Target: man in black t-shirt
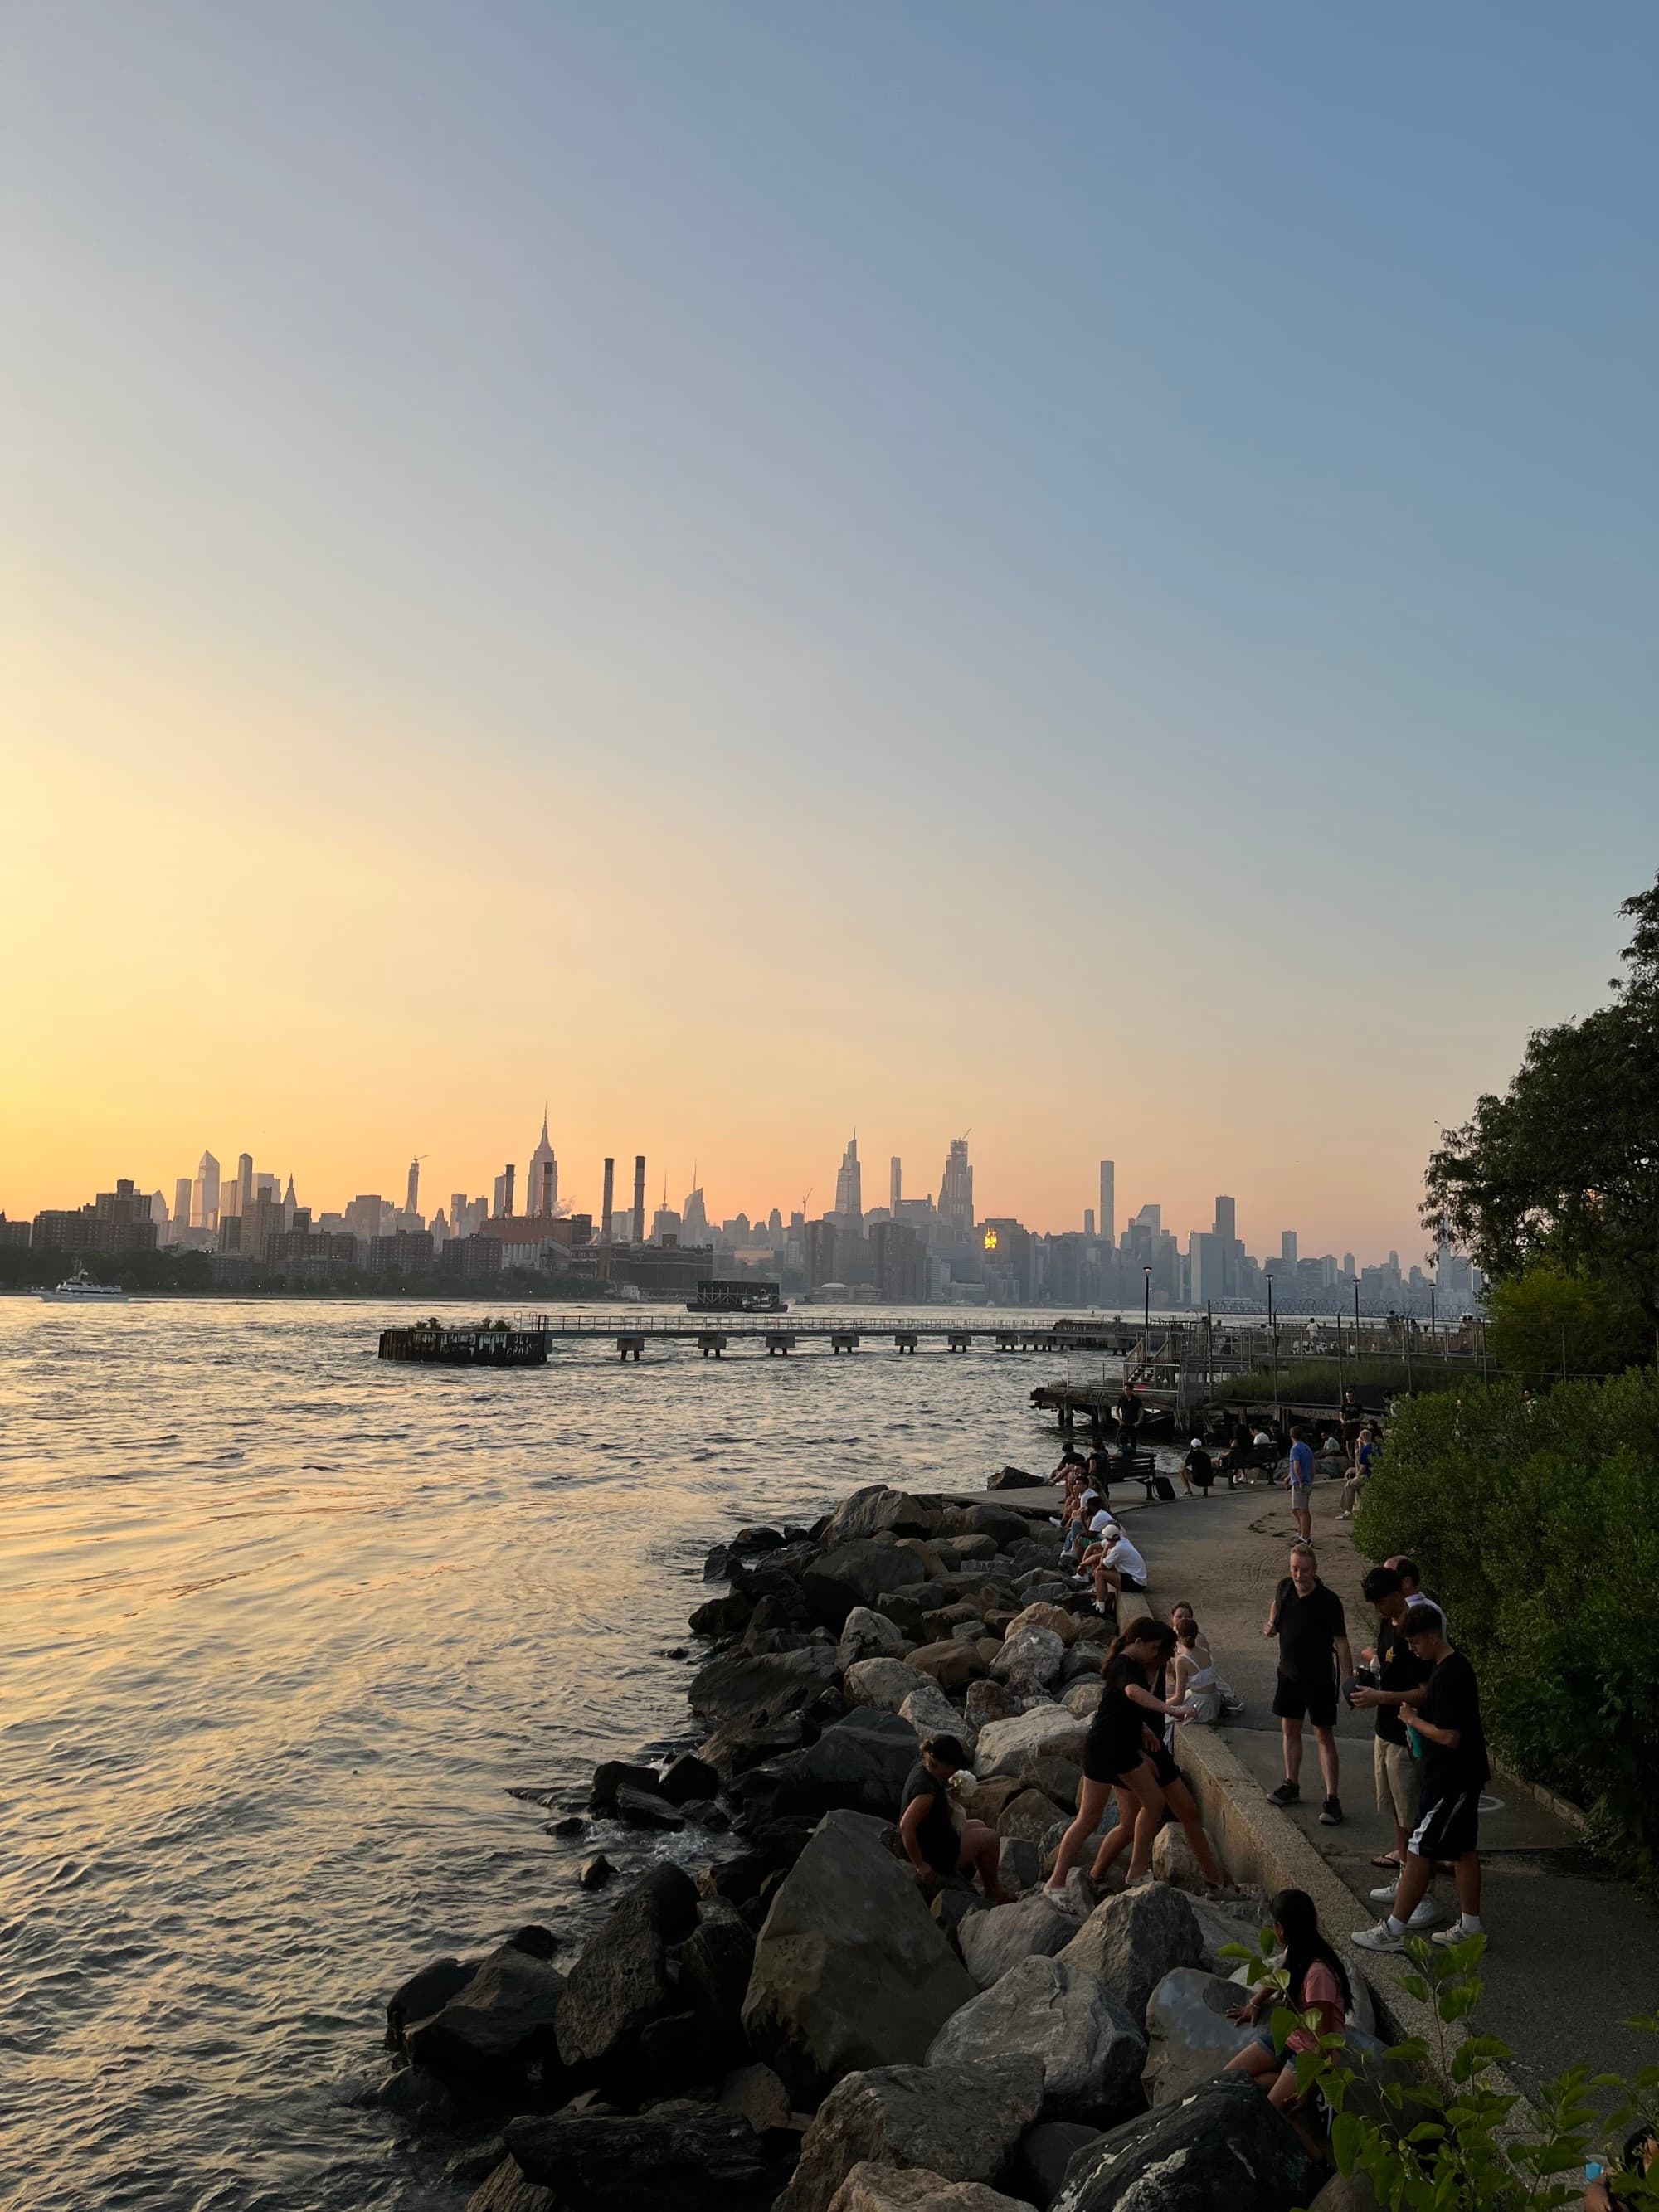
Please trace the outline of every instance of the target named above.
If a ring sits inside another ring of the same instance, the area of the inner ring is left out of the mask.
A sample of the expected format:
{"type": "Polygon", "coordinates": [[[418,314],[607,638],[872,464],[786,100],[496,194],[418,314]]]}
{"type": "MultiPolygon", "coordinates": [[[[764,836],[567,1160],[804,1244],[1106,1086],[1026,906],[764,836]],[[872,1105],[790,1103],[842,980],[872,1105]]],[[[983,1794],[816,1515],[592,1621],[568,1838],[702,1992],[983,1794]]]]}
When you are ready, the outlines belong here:
{"type": "MultiPolygon", "coordinates": [[[[1401,1626],[1408,1605],[1399,1571],[1386,1565],[1370,1569],[1362,1585],[1364,1596],[1377,1611],[1379,1622],[1376,1649],[1361,1656],[1375,1662],[1376,1682],[1356,1684],[1348,1698],[1352,1707],[1375,1711],[1374,1771],[1377,1809],[1394,1824],[1395,1841],[1393,1851],[1371,1862],[1390,1874],[1388,1886],[1371,1892],[1374,1903],[1390,1902],[1407,1855],[1408,1838],[1419,1822],[1421,1763],[1413,1756],[1407,1740],[1406,1703],[1428,1680],[1431,1668],[1413,1656],[1401,1626]]],[[[1427,1905],[1419,1909],[1419,1925],[1431,1924],[1437,1914],[1427,1905]]]]}
{"type": "Polygon", "coordinates": [[[1263,1633],[1279,1640],[1279,1668],[1273,1710],[1281,1721],[1285,1780],[1272,1796],[1283,1807],[1298,1801],[1304,1717],[1314,1724],[1325,1796],[1319,1819],[1322,1825],[1338,1826],[1344,1818],[1338,1792],[1339,1758],[1334,1731],[1338,1682],[1352,1674],[1352,1657],[1341,1600],[1319,1580],[1314,1547],[1300,1541],[1291,1548],[1289,1575],[1279,1583],[1263,1633]]]}
{"type": "Polygon", "coordinates": [[[1410,1921],[1428,1890],[1436,1861],[1453,1860],[1460,1917],[1430,1940],[1444,1946],[1483,1932],[1480,1918],[1481,1879],[1478,1850],[1479,1801],[1490,1773],[1477,1680],[1467,1658],[1448,1643],[1439,1612],[1421,1603],[1409,1607],[1401,1626],[1413,1657],[1431,1668],[1427,1680],[1409,1694],[1401,1707],[1408,1729],[1422,1745],[1423,1793],[1419,1819],[1408,1840],[1407,1856],[1389,1916],[1352,1937],[1362,1949],[1398,1951],[1410,1921]]]}

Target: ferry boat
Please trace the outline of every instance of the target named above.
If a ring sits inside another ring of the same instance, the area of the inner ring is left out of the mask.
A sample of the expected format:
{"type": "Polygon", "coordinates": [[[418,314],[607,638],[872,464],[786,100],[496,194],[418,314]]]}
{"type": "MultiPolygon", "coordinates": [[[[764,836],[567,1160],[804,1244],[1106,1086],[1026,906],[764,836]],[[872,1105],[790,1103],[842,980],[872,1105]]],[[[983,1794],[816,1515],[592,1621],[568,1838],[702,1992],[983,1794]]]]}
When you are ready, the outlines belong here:
{"type": "Polygon", "coordinates": [[[79,1266],[72,1275],[64,1279],[53,1289],[43,1289],[36,1294],[42,1301],[82,1304],[94,1303],[101,1304],[126,1302],[128,1293],[118,1285],[100,1284],[90,1278],[83,1266],[79,1266]]]}

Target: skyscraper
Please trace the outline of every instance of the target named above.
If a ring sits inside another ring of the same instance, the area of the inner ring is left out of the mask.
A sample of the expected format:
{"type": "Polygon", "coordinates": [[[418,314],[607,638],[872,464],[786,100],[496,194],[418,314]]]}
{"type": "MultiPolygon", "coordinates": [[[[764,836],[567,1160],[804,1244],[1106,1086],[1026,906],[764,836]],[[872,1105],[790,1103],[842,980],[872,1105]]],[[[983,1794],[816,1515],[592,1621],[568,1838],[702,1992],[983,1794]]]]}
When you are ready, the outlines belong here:
{"type": "Polygon", "coordinates": [[[1232,1197],[1218,1195],[1214,1201],[1213,1234],[1231,1241],[1236,1237],[1236,1201],[1232,1197]]]}
{"type": "Polygon", "coordinates": [[[210,1152],[204,1151],[199,1162],[192,1197],[191,1213],[191,1224],[209,1230],[216,1230],[220,1207],[221,1165],[210,1152]]]}
{"type": "Polygon", "coordinates": [[[1103,1160],[1099,1163],[1099,1203],[1097,1218],[1099,1234],[1109,1244],[1115,1244],[1115,1162],[1103,1160]]]}
{"type": "Polygon", "coordinates": [[[411,1161],[408,1172],[405,1211],[411,1216],[416,1213],[418,1206],[419,1171],[420,1161],[418,1158],[411,1161]]]}
{"type": "Polygon", "coordinates": [[[1297,1261],[1297,1232],[1292,1230],[1285,1230],[1281,1232],[1281,1261],[1293,1266],[1297,1261]]]}
{"type": "Polygon", "coordinates": [[[170,1231],[170,1241],[177,1243],[191,1225],[192,1199],[192,1182],[189,1176],[182,1176],[175,1179],[175,1192],[170,1231]]]}
{"type": "Polygon", "coordinates": [[[941,1227],[948,1236],[963,1243],[971,1237],[975,1224],[973,1171],[969,1161],[966,1138],[951,1140],[940,1186],[938,1209],[941,1227]]]}
{"type": "Polygon", "coordinates": [[[246,1152],[239,1156],[237,1164],[238,1212],[242,1214],[251,1213],[255,1194],[252,1156],[246,1152]]]}
{"type": "Polygon", "coordinates": [[[550,1140],[546,1107],[540,1139],[530,1162],[526,1193],[526,1212],[550,1216],[556,1207],[558,1179],[556,1158],[550,1140]]]}
{"type": "Polygon", "coordinates": [[[848,1142],[837,1173],[835,1211],[843,1222],[860,1223],[862,1219],[861,1191],[861,1170],[857,1153],[855,1134],[848,1142]]]}
{"type": "Polygon", "coordinates": [[[646,1155],[635,1156],[631,1229],[631,1241],[636,1246],[643,1243],[645,1231],[645,1196],[646,1155]]]}
{"type": "Polygon", "coordinates": [[[899,1156],[892,1156],[890,1160],[890,1192],[889,1208],[893,1218],[897,1219],[902,1200],[902,1162],[899,1156]]]}

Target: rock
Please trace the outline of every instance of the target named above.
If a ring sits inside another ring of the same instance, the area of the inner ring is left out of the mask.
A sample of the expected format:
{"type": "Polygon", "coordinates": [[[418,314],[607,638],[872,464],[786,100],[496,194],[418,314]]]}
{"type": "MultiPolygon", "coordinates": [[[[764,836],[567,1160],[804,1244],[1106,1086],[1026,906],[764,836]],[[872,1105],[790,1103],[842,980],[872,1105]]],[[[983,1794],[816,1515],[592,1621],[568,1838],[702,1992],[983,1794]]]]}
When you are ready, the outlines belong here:
{"type": "Polygon", "coordinates": [[[1044,1853],[1037,1845],[1024,1837],[1007,1837],[1000,1838],[999,1854],[999,1881],[1003,1888],[1017,1896],[1033,1888],[1042,1879],[1044,1853]]]}
{"type": "Polygon", "coordinates": [[[975,1767],[981,1782],[1002,1774],[1017,1775],[1028,1754],[1037,1752],[1081,1760],[1088,1724],[1061,1705],[1044,1704],[1031,1706],[1013,1718],[981,1727],[975,1767]]]}
{"type": "Polygon", "coordinates": [[[563,1839],[573,1838],[586,1834],[589,1823],[580,1815],[570,1814],[546,1825],[546,1832],[563,1839]]]}
{"type": "Polygon", "coordinates": [[[489,1955],[464,1987],[429,2016],[406,2023],[402,2044],[411,2061],[468,2095],[492,2097],[509,2094],[531,2068],[556,2059],[556,2020],[567,1983],[549,1962],[507,1943],[489,1955]]]}
{"type": "Polygon", "coordinates": [[[1004,1775],[988,1781],[980,1781],[969,1796],[967,1810],[971,1817],[995,1828],[1001,1813],[1025,1786],[1016,1776],[1004,1775]]]}
{"type": "Polygon", "coordinates": [[[1002,1685],[988,1680],[979,1680],[968,1686],[964,1704],[965,1717],[976,1727],[1015,1717],[1023,1708],[1021,1703],[1002,1685]]]}
{"type": "Polygon", "coordinates": [[[815,1817],[830,1810],[847,1809],[893,1820],[898,1815],[903,1787],[920,1755],[915,1729],[902,1716],[859,1708],[822,1734],[817,1741],[787,1763],[780,1776],[775,1799],[777,1812],[815,1817]]]}
{"type": "Polygon", "coordinates": [[[553,2191],[527,2180],[514,2159],[507,2155],[495,2166],[484,2181],[467,2199],[465,2212],[558,2212],[553,2191]]]}
{"type": "Polygon", "coordinates": [[[1023,1788],[1000,1814],[996,1826],[1000,1837],[1023,1837],[1045,1850],[1057,1839],[1057,1832],[1062,1832],[1068,1822],[1049,1797],[1041,1791],[1023,1788]]]}
{"type": "Polygon", "coordinates": [[[838,1659],[843,1668],[871,1657],[902,1658],[907,1648],[906,1640],[896,1626],[883,1613],[861,1606],[854,1606],[842,1624],[838,1659]]]}
{"type": "Polygon", "coordinates": [[[989,1534],[1002,1551],[1018,1547],[1027,1541],[1030,1525],[1024,1515],[1010,1508],[988,1503],[975,1504],[965,1510],[963,1518],[967,1525],[963,1533],[989,1534]]]}
{"type": "Polygon", "coordinates": [[[994,1492],[1013,1489],[1044,1488],[1048,1486],[1046,1479],[1009,1464],[992,1476],[987,1485],[988,1490],[994,1492]]]}
{"type": "Polygon", "coordinates": [[[1179,1968],[1165,1975],[1156,1986],[1146,2008],[1146,2058],[1143,2079],[1149,2103],[1156,2107],[1176,2100],[1220,2071],[1255,2033],[1226,2020],[1226,2009],[1239,2002],[1239,1990],[1228,1979],[1194,1968],[1179,1968]]]}
{"type": "Polygon", "coordinates": [[[997,1558],[997,1546],[994,1539],[988,1534],[972,1533],[947,1535],[936,1540],[934,1548],[949,1566],[966,1566],[972,1563],[984,1564],[997,1558]]]}
{"type": "Polygon", "coordinates": [[[583,1949],[571,1970],[557,2012],[558,2052],[566,2066],[626,2063],[633,2040],[653,2017],[678,2007],[668,1960],[669,1947],[691,1935],[698,1924],[696,1887],[681,1869],[664,1864],[620,1897],[601,1929],[583,1949]]]}
{"type": "Polygon", "coordinates": [[[916,2167],[902,2168],[863,2160],[853,2168],[833,2200],[829,2212],[1030,2212],[1027,2205],[982,2184],[951,2181],[937,2173],[916,2167]]]}
{"type": "Polygon", "coordinates": [[[1202,1938],[1188,1900],[1180,1891],[1156,1883],[1117,1893],[1098,1906],[1066,1948],[1064,1958],[1097,1972],[1139,2025],[1144,2024],[1148,2001],[1158,1981],[1177,1967],[1199,1966],[1203,1954],[1202,1938]]]}
{"type": "Polygon", "coordinates": [[[1024,1786],[1043,1792],[1068,1816],[1077,1812],[1083,1777],[1079,1764],[1038,1751],[1027,1756],[1021,1766],[1019,1778],[1024,1786]]]}
{"type": "Polygon", "coordinates": [[[1207,1881],[1191,1845],[1179,1825],[1171,1821],[1159,1830],[1153,1841],[1151,1869],[1156,1879],[1197,1897],[1204,1894],[1207,1881]]]}
{"type": "Polygon", "coordinates": [[[625,1787],[653,1793],[657,1790],[659,1778],[656,1768],[623,1761],[605,1761],[594,1768],[590,1791],[590,1810],[606,1813],[615,1809],[620,1791],[625,1787]]]}
{"type": "Polygon", "coordinates": [[[754,1611],[753,1601],[743,1592],[732,1591],[708,1600],[693,1608],[688,1618],[688,1625],[695,1634],[710,1637],[725,1637],[743,1633],[754,1611]]]}
{"type": "Polygon", "coordinates": [[[1379,2200],[1369,2177],[1358,2168],[1350,2177],[1336,2174],[1328,2180],[1313,2200],[1308,2212],[1380,2212],[1379,2200]]]}
{"type": "Polygon", "coordinates": [[[720,2111],[740,2114],[759,2133],[787,2127],[792,2118],[788,2094],[779,2076],[769,2067],[757,2062],[734,2069],[721,2083],[716,2107],[720,2111]]]}
{"type": "Polygon", "coordinates": [[[401,1984],[387,2002],[386,2046],[409,2055],[404,2039],[409,2023],[430,2018],[460,1994],[479,1972],[477,1960],[464,1962],[448,1955],[434,1960],[401,1984]]]}
{"type": "Polygon", "coordinates": [[[856,2069],[919,2062],[942,2022],[974,1993],[974,1984],[929,1914],[912,1874],[886,1847],[882,1823],[840,1810],[828,1814],[774,1897],[758,1942],[742,2021],[751,2051],[772,2064],[796,2096],[814,2100],[842,2075],[856,2069]]]}
{"type": "Polygon", "coordinates": [[[756,2186],[765,2174],[761,2140],[744,2117],[704,2104],[671,2100],[634,2116],[564,2112],[511,2120],[505,2132],[508,2149],[525,2176],[552,2190],[559,2203],[580,2205],[586,2212],[724,2212],[736,2193],[756,2186]]]}
{"type": "Polygon", "coordinates": [[[603,1852],[590,1856],[580,1864],[578,1878],[580,1885],[586,1891],[595,1891],[605,1886],[614,1876],[617,1870],[603,1852]]]}
{"type": "Polygon", "coordinates": [[[896,1714],[911,1692],[921,1686],[925,1678],[914,1668],[896,1659],[877,1656],[854,1662],[845,1670],[842,1686],[848,1706],[861,1706],[896,1714]]]}
{"type": "Polygon", "coordinates": [[[811,1732],[799,1711],[774,1719],[746,1716],[735,1717],[715,1730],[702,1745],[703,1756],[722,1774],[734,1778],[799,1751],[810,1741],[811,1732]]]}
{"type": "Polygon", "coordinates": [[[1224,1975],[1231,1975],[1240,1961],[1219,1956],[1224,1946],[1240,1943],[1254,1951],[1259,1932],[1271,1919],[1265,1905],[1246,1906],[1194,1895],[1191,1905],[1205,1947],[1206,1957],[1200,1963],[1224,1975]]]}
{"type": "Polygon", "coordinates": [[[913,1559],[893,1546],[863,1538],[837,1544],[811,1561],[801,1577],[801,1592],[812,1618],[839,1632],[848,1613],[856,1607],[874,1607],[884,1594],[899,1590],[909,1583],[915,1569],[913,1559]]]}
{"type": "Polygon", "coordinates": [[[805,2133],[793,2177],[774,2206],[773,2212],[825,2212],[851,2168],[866,2160],[890,2166],[921,2168],[955,2182],[995,2180],[1011,2162],[1024,2130],[1036,2116],[1041,2097],[1041,2072],[1036,2064],[993,2067],[969,2063],[886,2067],[848,2075],[830,2093],[805,2133]]]}
{"type": "Polygon", "coordinates": [[[1098,1977],[1053,1955],[1033,1951],[948,2021],[930,2046],[928,2064],[958,2062],[969,2051],[982,2063],[994,2066],[1034,2058],[1042,2069],[1042,2115],[1107,2127],[1141,2107],[1140,2080],[1146,2049],[1145,2036],[1098,1977]]]}
{"type": "Polygon", "coordinates": [[[1010,2182],[1024,2201],[1041,2209],[1049,2206],[1060,2190],[1070,2162],[1079,2151],[1097,2141],[1103,2130],[1077,2122],[1040,2121],[1026,2130],[1010,2182]]]}
{"type": "Polygon", "coordinates": [[[921,1674],[931,1677],[942,1690],[962,1689],[985,1670],[975,1648],[947,1635],[942,1639],[923,1644],[910,1653],[907,1664],[921,1674]]]}
{"type": "Polygon", "coordinates": [[[1029,1628],[1041,1628],[1057,1634],[1064,1645],[1070,1646],[1076,1639],[1078,1623],[1073,1613],[1054,1602],[1038,1601],[1026,1605],[1005,1632],[1011,1638],[1029,1628]]]}
{"type": "Polygon", "coordinates": [[[1287,2122],[1273,2111],[1257,2085],[1240,2075],[1224,2077],[1173,2105],[1164,2106],[1111,2130],[1075,2158],[1051,2212],[1288,2212],[1310,2203],[1322,2176],[1287,2122]]]}
{"type": "Polygon", "coordinates": [[[731,1826],[730,1818],[721,1807],[711,1800],[689,1799],[679,1808],[688,1822],[694,1823],[711,1832],[726,1832],[731,1826]]]}
{"type": "Polygon", "coordinates": [[[787,1540],[781,1531],[769,1526],[755,1526],[740,1529],[731,1541],[731,1550],[753,1554],[775,1551],[783,1547],[787,1540]]]}
{"type": "Polygon", "coordinates": [[[1079,1682],[1103,1686],[1101,1678],[1103,1655],[1097,1643],[1085,1639],[1080,1633],[1067,1651],[1060,1671],[1060,1682],[1066,1689],[1079,1682]]]}
{"type": "Polygon", "coordinates": [[[834,1647],[810,1645],[799,1650],[757,1656],[743,1653],[727,1653],[711,1661],[695,1674],[686,1693],[692,1709],[715,1724],[738,1719],[749,1721],[762,1709],[774,1715],[797,1711],[835,1682],[837,1670],[834,1647]]]}
{"type": "Polygon", "coordinates": [[[697,1927],[677,1948],[679,1999],[713,2032],[735,2036],[738,2033],[742,2007],[752,1967],[755,1938],[733,1904],[714,1898],[700,1905],[697,1927]]]}
{"type": "Polygon", "coordinates": [[[720,1775],[711,1764],[691,1753],[684,1753],[673,1759],[663,1771],[659,1786],[661,1796],[672,1805],[683,1808],[692,1802],[714,1799],[720,1787],[720,1775]]]}
{"type": "MultiPolygon", "coordinates": [[[[1077,1920],[1038,1891],[1012,1903],[983,1911],[957,1931],[963,1962],[981,1990],[988,1990],[1030,1954],[1050,1955],[1060,1951],[1078,1932],[1077,1920]]],[[[970,2055],[963,2046],[955,2045],[952,2054],[959,2058],[970,2055]]]]}
{"type": "Polygon", "coordinates": [[[953,1735],[962,1744],[972,1760],[979,1735],[977,1728],[956,1711],[936,1682],[925,1680],[903,1700],[899,1715],[911,1726],[919,1742],[938,1735],[953,1735]]]}
{"type": "Polygon", "coordinates": [[[860,1488],[849,1495],[832,1516],[823,1535],[824,1543],[836,1547],[852,1540],[868,1539],[884,1533],[926,1538],[933,1535],[933,1514],[910,1494],[880,1484],[860,1488]]]}
{"type": "Polygon", "coordinates": [[[617,1816],[630,1826],[660,1832],[679,1832],[686,1825],[681,1813],[656,1790],[623,1787],[617,1791],[614,1808],[617,1816]]]}
{"type": "Polygon", "coordinates": [[[929,1905],[930,1915],[947,1937],[957,1956],[961,1955],[960,1928],[969,1915],[990,1909],[986,1899],[975,1889],[963,1883],[959,1878],[944,1883],[937,1889],[929,1905]]]}
{"type": "Polygon", "coordinates": [[[1012,1635],[1000,1646],[990,1669],[991,1675],[1017,1690],[1043,1689],[1056,1677],[1063,1662],[1066,1647],[1058,1635],[1048,1628],[1029,1627],[1012,1635]]]}

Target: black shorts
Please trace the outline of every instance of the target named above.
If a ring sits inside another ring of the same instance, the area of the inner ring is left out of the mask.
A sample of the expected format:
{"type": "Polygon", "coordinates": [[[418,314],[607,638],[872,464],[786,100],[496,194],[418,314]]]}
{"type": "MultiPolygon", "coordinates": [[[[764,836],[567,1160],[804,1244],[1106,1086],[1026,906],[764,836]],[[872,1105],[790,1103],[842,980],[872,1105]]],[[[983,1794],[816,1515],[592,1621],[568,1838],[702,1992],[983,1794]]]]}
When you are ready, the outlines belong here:
{"type": "Polygon", "coordinates": [[[1083,1772],[1086,1780],[1115,1787],[1139,1766],[1148,1755],[1139,1742],[1132,1747],[1091,1736],[1085,1739],[1083,1760],[1083,1772]]]}
{"type": "Polygon", "coordinates": [[[1146,1585],[1126,1574],[1121,1576],[1118,1588],[1122,1594],[1142,1595],[1146,1594],[1146,1585]]]}
{"type": "Polygon", "coordinates": [[[1165,1789],[1182,1779],[1180,1770],[1173,1755],[1166,1746],[1161,1744],[1157,1751],[1147,1754],[1152,1759],[1155,1776],[1159,1786],[1165,1789]]]}
{"type": "Polygon", "coordinates": [[[1334,1726],[1336,1718],[1337,1691],[1334,1674],[1322,1681],[1307,1683],[1280,1673],[1278,1677],[1271,1710],[1277,1717],[1297,1720],[1310,1718],[1316,1727],[1334,1726]]]}
{"type": "Polygon", "coordinates": [[[1453,1860],[1478,1850],[1480,1790],[1472,1789],[1454,1791],[1421,1803],[1418,1825],[1409,1838],[1408,1853],[1433,1861],[1453,1860]]]}

